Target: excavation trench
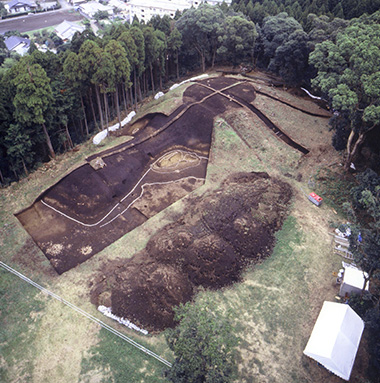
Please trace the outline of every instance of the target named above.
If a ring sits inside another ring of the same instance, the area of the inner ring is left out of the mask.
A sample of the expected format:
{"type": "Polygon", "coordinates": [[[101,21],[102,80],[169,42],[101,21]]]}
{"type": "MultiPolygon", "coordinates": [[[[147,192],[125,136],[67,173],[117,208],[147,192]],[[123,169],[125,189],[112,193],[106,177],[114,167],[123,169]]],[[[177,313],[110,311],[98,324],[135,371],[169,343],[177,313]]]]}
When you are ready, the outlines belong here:
{"type": "Polygon", "coordinates": [[[282,140],[287,144],[292,147],[301,152],[304,154],[308,154],[309,150],[304,147],[293,140],[288,136],[280,129],[266,116],[258,109],[254,106],[252,104],[246,103],[241,99],[235,96],[237,99],[259,117],[267,126],[269,128],[274,132],[276,136],[282,140]]]}
{"type": "Polygon", "coordinates": [[[291,104],[287,102],[262,91],[256,90],[256,94],[257,93],[264,96],[279,102],[290,107],[294,109],[302,112],[308,115],[316,117],[326,118],[330,118],[331,116],[328,114],[323,114],[310,112],[291,104]]]}
{"type": "MultiPolygon", "coordinates": [[[[136,138],[120,146],[96,155],[104,160],[105,166],[96,169],[87,164],[76,169],[42,194],[34,204],[16,216],[30,234],[57,272],[61,274],[84,262],[126,234],[144,223],[176,201],[186,196],[180,211],[166,211],[161,217],[169,223],[149,238],[146,247],[130,257],[133,247],[129,241],[140,237],[136,233],[118,242],[119,257],[115,259],[110,247],[90,266],[99,265],[89,283],[92,304],[110,307],[112,313],[152,332],[175,326],[173,307],[191,300],[199,288],[218,289],[239,281],[245,268],[269,256],[275,242],[275,234],[281,227],[287,215],[292,196],[292,186],[265,173],[246,172],[227,174],[219,187],[199,194],[191,193],[205,182],[215,118],[247,107],[275,132],[283,133],[265,115],[251,105],[256,96],[254,87],[249,82],[223,77],[210,79],[187,88],[183,95],[184,106],[168,116],[161,114],[151,114],[138,121],[139,125],[126,126],[120,133],[136,138]]],[[[307,150],[282,134],[297,149],[307,154],[307,150]]],[[[155,231],[153,224],[145,228],[143,234],[155,231]]]]}
{"type": "Polygon", "coordinates": [[[279,138],[303,153],[308,153],[308,150],[297,144],[287,136],[261,112],[251,105],[256,95],[254,87],[247,81],[239,81],[229,78],[211,78],[186,89],[183,98],[184,105],[168,116],[158,113],[145,116],[141,122],[138,130],[135,134],[136,124],[122,129],[125,135],[135,135],[134,140],[95,156],[101,158],[105,165],[97,169],[92,168],[88,163],[74,170],[39,196],[33,205],[16,215],[59,274],[67,271],[90,258],[124,235],[142,224],[159,212],[202,185],[205,180],[212,134],[215,118],[230,110],[241,107],[248,108],[258,116],[279,138]]]}
{"type": "Polygon", "coordinates": [[[220,91],[216,91],[216,90],[202,83],[197,83],[200,85],[228,98],[229,100],[234,102],[248,109],[257,115],[265,124],[269,128],[274,132],[274,134],[288,145],[299,151],[304,154],[308,154],[309,150],[304,147],[293,140],[287,135],[276,125],[263,113],[253,105],[240,97],[234,92],[229,92],[232,87],[230,89],[226,90],[221,89],[220,91]]]}

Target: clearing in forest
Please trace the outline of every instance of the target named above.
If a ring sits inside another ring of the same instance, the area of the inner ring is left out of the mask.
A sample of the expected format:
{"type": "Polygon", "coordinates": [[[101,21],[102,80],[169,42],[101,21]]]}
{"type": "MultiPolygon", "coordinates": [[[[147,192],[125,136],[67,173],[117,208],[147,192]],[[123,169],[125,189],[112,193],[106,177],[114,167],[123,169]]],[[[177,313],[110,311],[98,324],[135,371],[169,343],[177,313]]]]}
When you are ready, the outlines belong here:
{"type": "MultiPolygon", "coordinates": [[[[340,381],[302,354],[323,301],[333,300],[336,293],[332,272],[340,268],[340,258],[330,253],[329,222],[339,219],[326,204],[319,208],[309,202],[302,191],[309,192],[308,181],[321,167],[339,172],[339,158],[331,146],[331,134],[327,122],[328,114],[308,99],[262,81],[237,76],[211,78],[189,85],[180,103],[176,93],[169,92],[138,120],[120,132],[127,138],[111,138],[105,145],[133,137],[128,142],[88,158],[86,164],[60,179],[68,167],[95,151],[87,143],[77,150],[59,157],[25,179],[5,189],[0,197],[4,207],[0,237],[2,260],[94,316],[102,317],[90,301],[114,306],[117,311],[152,330],[158,330],[171,324],[170,307],[180,299],[189,299],[198,292],[196,300],[207,294],[221,307],[234,315],[236,333],[243,340],[239,347],[239,382],[285,382],[324,381],[330,383],[340,381]],[[27,209],[48,212],[54,219],[48,224],[43,224],[44,215],[28,213],[37,220],[28,222],[39,236],[57,229],[51,252],[59,254],[68,235],[77,240],[65,242],[74,250],[65,254],[73,263],[59,276],[40,249],[11,214],[27,205],[36,204],[27,209]],[[126,212],[88,238],[80,235],[84,228],[61,213],[84,223],[95,224],[130,192],[148,170],[146,177],[155,176],[153,183],[146,178],[141,181],[157,185],[136,186],[134,199],[143,194],[126,212]],[[76,189],[59,199],[60,184],[76,173],[76,189]],[[127,213],[131,208],[143,224],[128,232],[129,221],[127,213]],[[206,178],[193,185],[181,186],[179,179],[185,171],[189,177],[206,178]],[[90,168],[99,156],[107,166],[81,174],[82,168],[90,168]],[[115,221],[125,224],[125,234],[113,238],[115,221]],[[152,318],[149,322],[141,313],[144,299],[152,318]],[[299,150],[284,140],[282,133],[310,153],[299,150]],[[121,181],[132,176],[128,169],[139,169],[128,184],[121,181]],[[84,192],[97,197],[75,201],[84,192]],[[171,205],[162,211],[159,195],[171,205]],[[48,202],[56,211],[40,203],[47,196],[51,196],[48,202]],[[128,312],[125,302],[134,302],[136,309],[128,312]],[[87,208],[89,202],[99,207],[105,202],[103,210],[87,208]],[[202,149],[196,146],[200,136],[206,138],[202,149]],[[54,185],[41,194],[41,185],[54,185]],[[170,106],[170,112],[162,112],[164,104],[170,106]],[[198,112],[199,120],[191,120],[198,112]]],[[[69,308],[45,296],[15,277],[2,272],[0,286],[8,292],[2,296],[1,326],[6,337],[1,346],[0,375],[6,371],[6,381],[14,382],[20,379],[35,381],[118,381],[155,382],[164,381],[159,363],[78,317],[69,308]]],[[[105,318],[103,319],[169,361],[173,358],[161,333],[144,337],[105,318]]],[[[360,380],[367,363],[365,348],[360,348],[352,375],[352,380],[360,380]]]]}
{"type": "MultiPolygon", "coordinates": [[[[73,171],[40,195],[32,205],[17,215],[20,221],[50,261],[55,270],[60,274],[83,262],[125,234],[204,183],[206,174],[213,129],[214,118],[232,109],[241,108],[251,109],[281,138],[294,146],[294,142],[278,129],[274,129],[275,125],[252,104],[256,96],[255,89],[249,81],[225,77],[207,79],[189,87],[183,95],[183,104],[168,116],[159,113],[146,115],[130,126],[124,128],[124,134],[129,135],[133,134],[133,139],[124,144],[89,158],[86,164],[73,171]],[[100,160],[101,166],[93,166],[94,160],[100,160]]],[[[296,143],[295,148],[307,153],[309,151],[296,143]]]]}
{"type": "MultiPolygon", "coordinates": [[[[254,104],[257,94],[252,82],[231,77],[217,77],[203,80],[187,88],[183,95],[183,103],[169,115],[158,113],[147,114],[118,133],[134,137],[128,142],[88,158],[86,164],[76,169],[40,195],[32,206],[16,215],[60,275],[90,258],[116,240],[203,184],[206,178],[215,117],[240,109],[263,123],[272,135],[304,156],[310,151],[285,133],[254,104]]],[[[160,331],[173,325],[173,307],[190,300],[199,287],[215,289],[230,285],[240,279],[244,267],[269,255],[274,243],[274,235],[282,226],[292,194],[291,186],[265,173],[241,173],[237,172],[225,179],[219,188],[190,201],[183,216],[157,233],[148,243],[145,250],[130,259],[103,264],[98,276],[92,281],[91,300],[94,304],[111,307],[114,314],[127,318],[149,331],[160,331]]],[[[249,148],[253,147],[244,136],[244,130],[232,125],[236,133],[249,148]]],[[[276,99],[267,93],[269,100],[276,99]]]]}

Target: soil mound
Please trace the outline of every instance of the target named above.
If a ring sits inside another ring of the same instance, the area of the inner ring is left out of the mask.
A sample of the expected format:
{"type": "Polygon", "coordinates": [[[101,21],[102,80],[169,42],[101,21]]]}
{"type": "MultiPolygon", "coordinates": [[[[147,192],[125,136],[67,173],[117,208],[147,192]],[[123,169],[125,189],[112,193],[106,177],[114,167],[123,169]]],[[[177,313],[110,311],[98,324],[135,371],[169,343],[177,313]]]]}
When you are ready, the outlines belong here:
{"type": "Polygon", "coordinates": [[[173,307],[190,300],[198,287],[215,289],[227,286],[239,280],[244,267],[269,255],[274,243],[274,233],[281,227],[287,212],[287,207],[292,195],[291,186],[264,173],[239,173],[231,176],[217,190],[191,200],[185,214],[178,221],[167,226],[151,238],[144,250],[128,260],[120,260],[103,266],[92,289],[92,303],[97,304],[111,304],[112,312],[119,316],[127,318],[142,327],[151,331],[160,331],[175,324],[173,318],[173,307]]]}

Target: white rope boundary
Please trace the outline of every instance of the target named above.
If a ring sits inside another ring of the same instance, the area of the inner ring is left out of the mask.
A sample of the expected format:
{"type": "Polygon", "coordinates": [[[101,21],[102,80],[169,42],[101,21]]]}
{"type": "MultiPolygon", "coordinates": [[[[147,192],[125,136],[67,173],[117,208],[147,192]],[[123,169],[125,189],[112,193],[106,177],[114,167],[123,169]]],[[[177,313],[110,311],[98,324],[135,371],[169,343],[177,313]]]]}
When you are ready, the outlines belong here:
{"type": "Polygon", "coordinates": [[[130,338],[100,320],[92,315],[88,313],[52,292],[41,286],[27,277],[12,268],[1,261],[0,262],[0,266],[4,269],[13,274],[17,276],[21,279],[42,291],[44,293],[50,296],[71,308],[72,309],[103,328],[117,336],[131,345],[136,348],[148,355],[149,355],[165,365],[170,368],[172,367],[172,364],[166,360],[130,338]]]}
{"type": "MultiPolygon", "coordinates": [[[[162,159],[166,157],[171,154],[173,155],[169,159],[177,153],[179,152],[185,155],[185,157],[188,155],[195,155],[200,161],[203,160],[209,161],[207,157],[201,156],[194,152],[185,151],[181,150],[173,150],[165,154],[151,164],[149,168],[138,181],[129,193],[122,198],[104,217],[97,222],[92,224],[88,224],[78,220],[53,207],[41,199],[41,203],[52,210],[68,219],[81,225],[87,227],[93,227],[97,226],[105,220],[121,203],[133,193],[142,181],[147,175],[151,171],[158,173],[163,173],[165,172],[156,171],[153,167],[162,159]]],[[[111,220],[100,226],[103,227],[114,221],[117,218],[128,210],[132,204],[142,197],[144,190],[144,186],[161,185],[168,184],[178,182],[186,179],[205,180],[205,178],[198,178],[193,176],[189,176],[175,180],[164,182],[146,183],[141,186],[142,191],[139,196],[128,205],[126,209],[125,209],[111,220]]],[[[197,166],[199,163],[198,164],[190,167],[197,166]]],[[[182,160],[178,162],[182,162],[182,160]]],[[[177,164],[175,167],[179,165],[177,164]]]]}
{"type": "Polygon", "coordinates": [[[144,193],[144,188],[147,186],[162,185],[174,183],[187,179],[192,179],[205,181],[205,178],[199,178],[192,176],[188,176],[190,177],[186,177],[179,179],[171,181],[162,182],[146,183],[142,185],[141,190],[142,188],[140,195],[134,200],[121,212],[109,221],[99,227],[101,228],[111,223],[120,216],[124,214],[137,200],[141,199],[144,193]]]}

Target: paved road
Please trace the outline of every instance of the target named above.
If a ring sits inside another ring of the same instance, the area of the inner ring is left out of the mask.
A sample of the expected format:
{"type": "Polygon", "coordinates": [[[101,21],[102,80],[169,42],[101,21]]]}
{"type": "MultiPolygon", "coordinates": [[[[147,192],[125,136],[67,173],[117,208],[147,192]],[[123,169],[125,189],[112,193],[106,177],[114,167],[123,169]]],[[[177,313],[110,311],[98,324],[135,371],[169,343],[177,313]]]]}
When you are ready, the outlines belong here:
{"type": "Polygon", "coordinates": [[[37,14],[30,14],[27,16],[19,17],[0,21],[0,34],[3,34],[8,31],[13,30],[17,30],[22,33],[46,27],[53,26],[60,24],[63,20],[72,21],[77,21],[83,19],[83,16],[71,9],[63,9],[55,11],[51,11],[37,14]]]}

